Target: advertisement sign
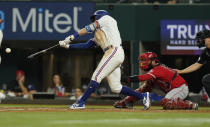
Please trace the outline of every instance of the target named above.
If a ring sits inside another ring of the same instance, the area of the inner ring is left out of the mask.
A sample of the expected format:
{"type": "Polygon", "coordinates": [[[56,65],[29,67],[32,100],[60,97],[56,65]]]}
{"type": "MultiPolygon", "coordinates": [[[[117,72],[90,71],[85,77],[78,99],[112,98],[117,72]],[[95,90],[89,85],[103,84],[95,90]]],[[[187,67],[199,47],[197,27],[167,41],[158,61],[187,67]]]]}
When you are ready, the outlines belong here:
{"type": "Polygon", "coordinates": [[[167,54],[176,55],[180,54],[181,55],[199,55],[201,52],[203,48],[198,48],[195,38],[196,37],[196,33],[205,29],[210,29],[210,21],[206,20],[162,20],[160,24],[161,28],[161,49],[161,53],[167,55],[167,54]]]}
{"type": "MultiPolygon", "coordinates": [[[[86,25],[90,23],[89,17],[94,13],[95,4],[91,2],[0,2],[0,18],[4,20],[4,23],[1,24],[0,27],[4,34],[4,40],[60,40],[84,27],[86,25]]],[[[80,39],[87,39],[87,36],[80,39]]]]}

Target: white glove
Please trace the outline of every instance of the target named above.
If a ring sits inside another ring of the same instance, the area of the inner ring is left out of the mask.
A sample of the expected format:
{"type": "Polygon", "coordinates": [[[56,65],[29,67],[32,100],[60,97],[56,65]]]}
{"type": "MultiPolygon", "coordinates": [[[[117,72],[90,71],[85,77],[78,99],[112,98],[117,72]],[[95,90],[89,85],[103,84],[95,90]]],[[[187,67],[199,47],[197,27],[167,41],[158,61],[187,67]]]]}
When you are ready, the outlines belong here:
{"type": "Polygon", "coordinates": [[[73,39],[74,41],[75,36],[74,38],[74,35],[69,35],[71,36],[66,37],[64,41],[65,41],[65,43],[69,44],[73,39]]]}
{"type": "Polygon", "coordinates": [[[65,42],[65,40],[61,41],[59,41],[59,45],[64,48],[68,49],[70,45],[70,44],[65,42]]]}

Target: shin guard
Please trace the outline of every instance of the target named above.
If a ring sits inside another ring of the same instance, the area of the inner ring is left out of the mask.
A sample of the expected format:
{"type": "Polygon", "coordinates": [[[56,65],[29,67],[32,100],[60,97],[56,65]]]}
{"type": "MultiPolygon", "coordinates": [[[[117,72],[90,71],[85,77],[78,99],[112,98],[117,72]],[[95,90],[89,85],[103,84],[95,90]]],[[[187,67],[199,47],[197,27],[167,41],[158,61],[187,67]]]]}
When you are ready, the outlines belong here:
{"type": "Polygon", "coordinates": [[[175,110],[180,109],[192,109],[193,108],[193,104],[195,103],[186,100],[184,101],[178,98],[174,100],[175,99],[169,99],[165,98],[161,100],[161,104],[163,107],[163,109],[177,109],[175,110]]]}

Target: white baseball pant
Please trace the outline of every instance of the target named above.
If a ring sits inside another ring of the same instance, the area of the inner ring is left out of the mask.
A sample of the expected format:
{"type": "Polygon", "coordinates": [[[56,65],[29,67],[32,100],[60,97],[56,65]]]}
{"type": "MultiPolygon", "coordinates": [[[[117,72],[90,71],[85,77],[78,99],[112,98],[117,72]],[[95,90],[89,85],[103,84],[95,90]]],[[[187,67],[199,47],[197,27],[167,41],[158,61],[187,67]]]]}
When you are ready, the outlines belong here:
{"type": "Polygon", "coordinates": [[[106,77],[107,77],[108,82],[110,87],[112,91],[112,92],[116,93],[120,93],[122,88],[122,85],[120,81],[121,79],[121,72],[120,67],[124,60],[124,51],[122,47],[123,46],[115,47],[113,45],[113,47],[106,51],[104,55],[92,76],[91,80],[93,80],[99,83],[102,82],[100,81],[106,77]]]}

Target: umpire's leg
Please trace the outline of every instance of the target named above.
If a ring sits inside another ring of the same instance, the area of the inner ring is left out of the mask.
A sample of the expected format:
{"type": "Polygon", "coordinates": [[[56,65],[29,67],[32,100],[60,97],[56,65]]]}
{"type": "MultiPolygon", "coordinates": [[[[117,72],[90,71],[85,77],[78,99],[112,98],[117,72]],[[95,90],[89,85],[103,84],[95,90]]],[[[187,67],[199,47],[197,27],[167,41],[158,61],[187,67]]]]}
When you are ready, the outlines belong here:
{"type": "Polygon", "coordinates": [[[202,81],[204,87],[209,97],[210,97],[210,74],[207,74],[203,76],[202,81]]]}

